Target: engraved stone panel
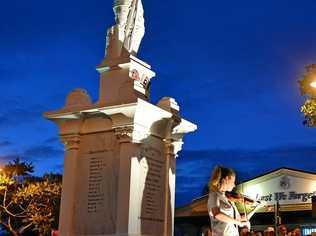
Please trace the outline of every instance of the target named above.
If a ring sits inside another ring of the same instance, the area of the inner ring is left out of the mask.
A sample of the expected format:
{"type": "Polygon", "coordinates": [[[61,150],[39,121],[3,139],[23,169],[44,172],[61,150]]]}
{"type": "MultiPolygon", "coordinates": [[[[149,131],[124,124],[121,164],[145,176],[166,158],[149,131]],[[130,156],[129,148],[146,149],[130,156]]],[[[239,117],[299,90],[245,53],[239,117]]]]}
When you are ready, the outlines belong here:
{"type": "Polygon", "coordinates": [[[162,203],[164,185],[163,178],[162,174],[164,173],[164,162],[158,158],[161,154],[153,150],[150,150],[149,153],[145,154],[146,159],[148,164],[149,170],[146,178],[144,195],[143,202],[143,206],[144,206],[142,214],[142,219],[157,221],[163,220],[163,216],[161,207],[162,203]]]}
{"type": "Polygon", "coordinates": [[[105,194],[102,188],[103,177],[103,173],[106,168],[106,164],[104,160],[103,156],[93,155],[95,156],[90,157],[89,166],[88,190],[87,211],[89,213],[95,213],[100,212],[104,210],[104,206],[105,194]]]}
{"type": "Polygon", "coordinates": [[[112,151],[95,151],[97,152],[86,153],[81,156],[77,174],[78,172],[77,192],[78,192],[76,208],[75,213],[75,222],[82,222],[82,224],[78,224],[75,226],[76,230],[76,235],[85,234],[108,234],[115,233],[116,208],[117,190],[116,192],[117,184],[116,185],[117,179],[115,176],[115,158],[112,151]]]}
{"type": "Polygon", "coordinates": [[[146,159],[147,164],[148,168],[147,174],[145,180],[145,184],[142,201],[142,206],[140,218],[142,222],[142,233],[146,234],[152,232],[154,228],[157,235],[163,235],[164,213],[164,204],[166,195],[165,194],[165,160],[162,151],[160,151],[164,149],[159,148],[161,144],[160,141],[151,138],[153,143],[144,145],[141,151],[141,156],[146,159]]]}

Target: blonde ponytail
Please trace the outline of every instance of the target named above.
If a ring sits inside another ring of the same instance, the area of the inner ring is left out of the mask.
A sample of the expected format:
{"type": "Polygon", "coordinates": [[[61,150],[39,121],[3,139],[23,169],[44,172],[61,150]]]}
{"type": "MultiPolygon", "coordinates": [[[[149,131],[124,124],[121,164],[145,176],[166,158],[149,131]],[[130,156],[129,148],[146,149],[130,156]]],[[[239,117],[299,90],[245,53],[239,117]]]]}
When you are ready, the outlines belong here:
{"type": "Polygon", "coordinates": [[[210,191],[219,191],[219,188],[220,190],[222,180],[228,176],[234,176],[236,175],[233,169],[223,167],[219,166],[215,166],[214,170],[213,171],[210,179],[208,185],[210,191]]]}

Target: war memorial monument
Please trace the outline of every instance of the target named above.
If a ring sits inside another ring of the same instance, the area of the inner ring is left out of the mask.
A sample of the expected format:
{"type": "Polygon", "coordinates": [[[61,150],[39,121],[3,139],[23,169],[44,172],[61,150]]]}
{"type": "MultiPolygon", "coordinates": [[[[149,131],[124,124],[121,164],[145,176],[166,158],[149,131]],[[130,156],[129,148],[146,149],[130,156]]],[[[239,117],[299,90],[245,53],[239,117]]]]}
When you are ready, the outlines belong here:
{"type": "Polygon", "coordinates": [[[175,193],[175,164],[177,153],[181,150],[184,134],[195,131],[196,125],[180,117],[179,107],[174,99],[167,97],[162,98],[156,105],[150,103],[150,88],[151,80],[155,75],[150,66],[136,57],[139,48],[145,32],[142,1],[138,0],[114,0],[114,10],[116,24],[107,31],[106,56],[96,70],[100,73],[100,80],[99,99],[94,104],[86,91],[82,89],[76,89],[69,93],[66,99],[65,106],[57,111],[45,112],[45,117],[54,122],[59,128],[60,138],[65,147],[63,184],[59,226],[59,236],[99,236],[103,235],[138,236],[173,236],[173,228],[175,193]]]}

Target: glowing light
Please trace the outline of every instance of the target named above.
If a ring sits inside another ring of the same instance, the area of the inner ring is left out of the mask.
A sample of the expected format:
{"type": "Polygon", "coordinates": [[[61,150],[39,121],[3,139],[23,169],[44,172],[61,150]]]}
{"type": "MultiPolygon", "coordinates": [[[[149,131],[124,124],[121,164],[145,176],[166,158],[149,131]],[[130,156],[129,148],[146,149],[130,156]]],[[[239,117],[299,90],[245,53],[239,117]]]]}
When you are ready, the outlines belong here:
{"type": "Polygon", "coordinates": [[[316,81],[312,82],[310,84],[311,87],[316,88],[316,81]]]}
{"type": "Polygon", "coordinates": [[[263,192],[261,187],[258,185],[255,185],[251,186],[247,186],[244,190],[244,194],[252,198],[257,199],[261,197],[262,196],[262,192],[263,192]]]}
{"type": "Polygon", "coordinates": [[[314,190],[315,192],[316,186],[316,181],[314,181],[310,183],[308,187],[309,187],[309,191],[313,192],[314,190]]]}

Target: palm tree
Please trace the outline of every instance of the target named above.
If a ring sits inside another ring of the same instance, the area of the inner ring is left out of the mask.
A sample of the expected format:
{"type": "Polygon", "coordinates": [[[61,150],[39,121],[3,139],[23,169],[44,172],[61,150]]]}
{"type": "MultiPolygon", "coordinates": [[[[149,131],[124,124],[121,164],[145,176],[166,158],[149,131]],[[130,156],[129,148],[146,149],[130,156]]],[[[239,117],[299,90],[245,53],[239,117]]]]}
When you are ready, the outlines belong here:
{"type": "Polygon", "coordinates": [[[33,162],[27,162],[21,161],[19,157],[18,157],[4,166],[3,170],[5,174],[11,177],[24,177],[29,175],[34,172],[34,167],[32,163],[33,162]]]}

